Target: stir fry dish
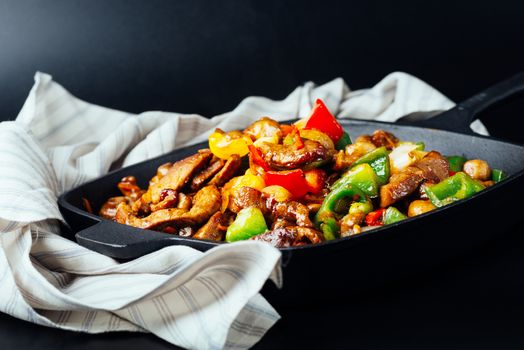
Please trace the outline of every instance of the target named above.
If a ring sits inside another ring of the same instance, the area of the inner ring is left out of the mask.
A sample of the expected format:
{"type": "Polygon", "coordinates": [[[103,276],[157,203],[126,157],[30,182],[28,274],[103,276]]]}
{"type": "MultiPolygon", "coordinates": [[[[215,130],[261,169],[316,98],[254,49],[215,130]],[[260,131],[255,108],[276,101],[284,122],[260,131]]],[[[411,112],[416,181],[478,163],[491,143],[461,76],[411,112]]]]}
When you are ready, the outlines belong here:
{"type": "Polygon", "coordinates": [[[242,131],[225,132],[217,128],[209,137],[209,148],[174,163],[167,163],[160,166],[146,189],[139,187],[134,176],[124,177],[118,185],[123,196],[109,198],[98,212],[102,217],[127,225],[197,239],[231,242],[248,239],[268,242],[276,247],[289,247],[313,244],[359,234],[372,229],[404,220],[468,197],[501,180],[506,176],[502,170],[491,169],[485,160],[468,159],[458,155],[445,156],[435,150],[427,151],[422,140],[400,140],[393,134],[384,130],[377,130],[371,135],[361,135],[352,141],[321,100],[317,100],[309,116],[289,125],[264,117],[252,124],[242,131]]]}

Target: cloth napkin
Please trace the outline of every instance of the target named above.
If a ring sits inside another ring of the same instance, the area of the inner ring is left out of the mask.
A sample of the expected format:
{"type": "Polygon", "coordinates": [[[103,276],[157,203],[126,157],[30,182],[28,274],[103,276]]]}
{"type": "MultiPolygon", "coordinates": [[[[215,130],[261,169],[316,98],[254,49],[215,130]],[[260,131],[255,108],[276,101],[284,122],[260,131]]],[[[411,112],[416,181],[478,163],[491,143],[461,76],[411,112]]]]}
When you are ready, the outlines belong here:
{"type": "MultiPolygon", "coordinates": [[[[92,333],[119,331],[150,332],[169,342],[186,348],[205,349],[231,348],[244,349],[253,346],[280,317],[276,310],[258,293],[268,277],[281,287],[280,252],[276,249],[261,242],[244,242],[222,245],[204,253],[182,246],[171,246],[129,262],[121,263],[85,248],[60,236],[59,221],[64,222],[57,206],[57,196],[67,190],[104,174],[118,162],[125,166],[157,156],[177,148],[203,141],[216,126],[225,130],[241,129],[264,115],[280,120],[306,116],[316,98],[321,98],[337,117],[393,121],[411,112],[447,110],[454,105],[449,99],[419,79],[402,72],[396,72],[387,76],[372,88],[352,92],[340,77],[319,87],[310,82],[296,88],[285,100],[275,101],[262,97],[247,97],[233,111],[207,119],[197,115],[152,111],[136,115],[91,104],[74,97],[47,74],[36,72],[34,85],[16,121],[0,123],[0,310],[15,317],[46,326],[92,333]]],[[[486,131],[477,122],[477,130],[486,131]]]]}

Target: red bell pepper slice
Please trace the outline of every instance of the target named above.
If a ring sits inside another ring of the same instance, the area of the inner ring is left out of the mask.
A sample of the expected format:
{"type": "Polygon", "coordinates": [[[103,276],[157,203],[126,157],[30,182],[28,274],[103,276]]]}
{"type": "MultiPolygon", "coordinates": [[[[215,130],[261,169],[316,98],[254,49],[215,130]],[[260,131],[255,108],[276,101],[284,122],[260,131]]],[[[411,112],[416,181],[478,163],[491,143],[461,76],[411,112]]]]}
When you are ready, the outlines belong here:
{"type": "Polygon", "coordinates": [[[249,145],[248,147],[250,152],[251,160],[257,165],[261,167],[266,171],[270,170],[271,169],[269,165],[264,159],[262,156],[260,151],[253,145],[249,145]]]}
{"type": "Polygon", "coordinates": [[[344,131],[340,124],[339,124],[335,118],[329,111],[321,99],[317,99],[304,128],[305,129],[315,129],[320,131],[328,135],[333,141],[336,144],[340,139],[343,135],[344,131]]]}
{"type": "Polygon", "coordinates": [[[386,210],[385,208],[381,208],[379,209],[371,212],[366,215],[365,220],[366,224],[369,226],[380,226],[384,224],[383,221],[383,217],[386,210]]]}
{"type": "Polygon", "coordinates": [[[277,185],[281,186],[287,189],[293,196],[296,199],[303,197],[308,191],[308,184],[305,177],[304,173],[300,168],[295,170],[285,171],[267,171],[264,176],[266,186],[277,185]]]}

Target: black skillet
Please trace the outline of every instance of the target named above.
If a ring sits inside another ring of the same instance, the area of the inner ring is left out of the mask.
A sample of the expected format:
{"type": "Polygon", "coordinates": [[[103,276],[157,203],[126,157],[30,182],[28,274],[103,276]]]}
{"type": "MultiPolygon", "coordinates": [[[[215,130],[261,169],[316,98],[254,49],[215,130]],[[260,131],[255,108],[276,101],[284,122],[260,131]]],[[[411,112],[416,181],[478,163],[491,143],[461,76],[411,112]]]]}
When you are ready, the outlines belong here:
{"type": "MultiPolygon", "coordinates": [[[[505,170],[509,175],[507,179],[467,199],[410,219],[356,236],[309,246],[281,249],[284,275],[284,288],[280,291],[268,282],[262,293],[275,304],[298,304],[310,302],[334,302],[341,297],[357,293],[427,268],[464,253],[509,229],[522,214],[519,205],[507,205],[524,196],[524,146],[474,134],[468,126],[478,113],[508,97],[524,90],[524,71],[480,93],[431,119],[405,125],[355,120],[340,120],[343,127],[353,137],[382,129],[390,131],[402,140],[423,141],[428,150],[434,149],[444,154],[485,159],[492,167],[505,170]]],[[[143,188],[159,166],[185,157],[208,145],[201,143],[116,171],[84,184],[61,195],[58,201],[61,212],[72,230],[79,244],[106,255],[121,259],[135,258],[169,245],[187,245],[204,251],[223,243],[198,240],[147,230],[143,230],[109,221],[89,213],[84,209],[82,198],[87,198],[96,211],[108,197],[119,195],[116,185],[123,176],[134,175],[143,188]]]]}

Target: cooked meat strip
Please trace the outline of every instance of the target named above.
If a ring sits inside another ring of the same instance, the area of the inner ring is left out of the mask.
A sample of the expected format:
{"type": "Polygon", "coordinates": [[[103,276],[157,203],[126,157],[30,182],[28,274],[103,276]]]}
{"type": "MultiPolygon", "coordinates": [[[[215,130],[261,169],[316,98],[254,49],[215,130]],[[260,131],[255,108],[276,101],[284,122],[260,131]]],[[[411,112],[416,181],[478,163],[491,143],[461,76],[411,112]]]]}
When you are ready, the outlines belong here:
{"type": "Polygon", "coordinates": [[[156,182],[166,175],[171,168],[173,164],[170,162],[160,165],[157,169],[157,172],[155,176],[150,180],[150,185],[156,182]]]}
{"type": "Polygon", "coordinates": [[[316,244],[324,241],[322,233],[311,228],[307,227],[293,226],[288,227],[280,227],[250,238],[252,240],[268,242],[275,247],[280,248],[301,245],[305,243],[309,243],[316,244]]]}
{"type": "Polygon", "coordinates": [[[126,176],[119,182],[117,186],[124,196],[127,197],[133,201],[137,200],[145,191],[140,188],[136,183],[136,178],[133,176],[126,176]]]}
{"type": "Polygon", "coordinates": [[[449,176],[449,165],[446,159],[441,156],[439,152],[431,151],[424,158],[400,172],[391,176],[389,183],[381,187],[380,192],[380,207],[386,207],[414,192],[423,181],[438,182],[449,176]]]}
{"type": "Polygon", "coordinates": [[[304,142],[304,148],[298,149],[293,145],[274,144],[262,141],[258,147],[261,153],[263,158],[271,168],[278,170],[294,169],[302,167],[313,162],[320,161],[331,160],[333,156],[333,151],[325,148],[318,142],[306,139],[304,142]]]}
{"type": "Polygon", "coordinates": [[[122,196],[118,196],[116,197],[112,197],[107,200],[103,205],[100,210],[99,213],[100,216],[107,219],[112,220],[114,219],[116,214],[118,205],[121,203],[127,203],[127,201],[126,197],[122,196]]]}
{"type": "Polygon", "coordinates": [[[294,225],[294,223],[285,219],[281,218],[276,218],[273,222],[271,229],[274,230],[278,228],[283,228],[294,225]]]}
{"type": "Polygon", "coordinates": [[[208,149],[202,149],[196,154],[188,157],[173,164],[166,174],[156,182],[150,185],[148,189],[133,206],[133,211],[138,212],[138,208],[142,207],[151,203],[155,204],[159,202],[163,190],[168,189],[178,191],[187,183],[194,173],[205,167],[212,157],[212,152],[208,149]]]}
{"type": "Polygon", "coordinates": [[[207,223],[198,230],[193,237],[199,239],[204,239],[216,241],[224,241],[224,236],[227,230],[228,224],[228,219],[226,215],[219,211],[211,216],[207,223]]]}
{"type": "Polygon", "coordinates": [[[225,164],[225,160],[219,159],[217,161],[210,164],[210,165],[195,176],[194,176],[190,186],[191,190],[195,192],[199,190],[205,183],[219,172],[225,164]]]}
{"type": "Polygon", "coordinates": [[[166,189],[161,192],[160,198],[160,202],[159,202],[155,204],[151,204],[150,208],[152,212],[153,211],[175,207],[177,203],[178,199],[178,193],[175,191],[171,189],[166,189]]]}
{"type": "Polygon", "coordinates": [[[150,229],[161,229],[167,225],[173,225],[180,228],[188,226],[193,226],[201,224],[207,220],[220,208],[221,198],[219,190],[214,186],[206,186],[196,193],[193,199],[193,205],[189,211],[185,209],[175,208],[171,208],[159,210],[152,213],[148,217],[140,218],[134,215],[129,205],[122,203],[118,206],[115,218],[117,222],[141,228],[150,229]]]}
{"type": "Polygon", "coordinates": [[[299,202],[293,201],[288,202],[277,202],[272,206],[271,211],[271,215],[274,222],[278,218],[283,219],[289,221],[296,222],[297,226],[309,227],[313,227],[313,223],[311,221],[309,217],[309,211],[307,206],[299,202]]]}
{"type": "Polygon", "coordinates": [[[262,193],[256,189],[249,187],[242,187],[231,190],[229,198],[228,209],[234,213],[237,213],[241,210],[248,207],[256,207],[260,209],[264,212],[267,211],[264,199],[262,197],[262,193]]]}
{"type": "Polygon", "coordinates": [[[177,206],[177,208],[181,209],[190,210],[192,203],[191,197],[183,193],[179,193],[179,198],[177,206]]]}
{"type": "Polygon", "coordinates": [[[243,133],[249,135],[252,140],[254,141],[260,138],[265,137],[270,137],[276,134],[279,138],[281,135],[280,124],[276,121],[268,117],[262,117],[261,119],[256,121],[245,129],[244,129],[243,133]]]}
{"type": "Polygon", "coordinates": [[[218,187],[222,186],[233,177],[241,165],[241,159],[238,155],[234,154],[227,160],[225,164],[219,172],[210,180],[208,184],[218,186],[218,187]]]}
{"type": "Polygon", "coordinates": [[[291,247],[296,238],[296,230],[289,229],[287,228],[282,227],[251,237],[250,240],[261,241],[266,242],[277,248],[284,248],[291,247]]]}
{"type": "Polygon", "coordinates": [[[449,176],[449,163],[440,153],[435,151],[430,151],[425,157],[414,164],[414,166],[422,170],[424,179],[431,182],[437,183],[443,180],[449,176]]]}
{"type": "Polygon", "coordinates": [[[376,147],[380,147],[384,146],[389,150],[393,149],[398,144],[399,140],[391,133],[387,132],[383,130],[377,130],[372,134],[371,139],[372,142],[376,147]]]}

